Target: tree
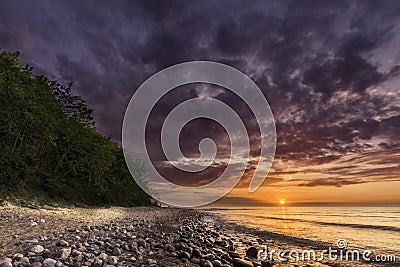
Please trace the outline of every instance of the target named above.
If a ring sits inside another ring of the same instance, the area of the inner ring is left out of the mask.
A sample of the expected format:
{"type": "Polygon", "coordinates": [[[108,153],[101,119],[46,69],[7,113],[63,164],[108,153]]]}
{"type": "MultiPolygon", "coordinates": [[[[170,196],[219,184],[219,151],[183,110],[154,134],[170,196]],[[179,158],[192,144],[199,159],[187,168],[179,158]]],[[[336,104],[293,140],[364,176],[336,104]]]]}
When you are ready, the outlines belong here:
{"type": "MultiPolygon", "coordinates": [[[[27,194],[31,196],[40,196],[44,198],[62,199],[72,203],[93,205],[114,204],[127,206],[149,204],[149,198],[135,183],[126,166],[121,148],[106,137],[97,132],[95,128],[91,110],[87,106],[85,101],[72,93],[72,83],[65,85],[49,80],[43,76],[36,76],[31,73],[32,69],[27,66],[23,67],[18,61],[19,54],[3,52],[0,56],[0,195],[18,195],[27,194]]],[[[137,175],[141,175],[143,171],[138,163],[137,175]]]]}

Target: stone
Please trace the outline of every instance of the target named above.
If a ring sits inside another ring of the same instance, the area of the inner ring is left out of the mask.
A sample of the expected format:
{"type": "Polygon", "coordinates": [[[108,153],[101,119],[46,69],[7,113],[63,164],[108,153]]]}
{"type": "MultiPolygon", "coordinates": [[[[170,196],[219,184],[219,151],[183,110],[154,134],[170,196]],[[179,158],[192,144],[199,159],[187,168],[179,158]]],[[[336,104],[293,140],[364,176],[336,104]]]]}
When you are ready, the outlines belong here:
{"type": "Polygon", "coordinates": [[[44,247],[48,249],[51,248],[56,247],[56,242],[52,241],[54,242],[49,243],[44,245],[44,247]]]}
{"type": "Polygon", "coordinates": [[[222,267],[223,265],[221,261],[217,260],[213,260],[212,263],[213,266],[216,267],[222,267]]]}
{"type": "Polygon", "coordinates": [[[215,258],[216,257],[212,254],[207,254],[203,256],[203,258],[209,260],[209,261],[213,261],[215,258]]]}
{"type": "Polygon", "coordinates": [[[7,257],[2,257],[0,260],[0,265],[8,262],[12,262],[12,259],[7,257]]]}
{"type": "Polygon", "coordinates": [[[31,259],[33,260],[31,261],[36,262],[42,262],[46,259],[42,256],[38,256],[31,259]]]}
{"type": "Polygon", "coordinates": [[[192,255],[195,257],[201,258],[202,256],[202,254],[200,250],[195,248],[194,250],[193,248],[192,255]]]}
{"type": "Polygon", "coordinates": [[[261,261],[261,266],[264,267],[273,267],[274,264],[269,261],[261,261]]]}
{"type": "Polygon", "coordinates": [[[21,242],[24,243],[36,243],[36,245],[39,241],[36,239],[28,239],[21,242]]]}
{"type": "Polygon", "coordinates": [[[42,267],[42,263],[40,262],[35,262],[31,264],[30,267],[42,267]]]}
{"type": "Polygon", "coordinates": [[[140,240],[139,238],[137,242],[138,246],[146,247],[146,241],[145,240],[140,238],[140,240]]]}
{"type": "Polygon", "coordinates": [[[122,253],[120,248],[116,247],[115,247],[112,252],[112,255],[116,256],[120,256],[122,253]]]}
{"type": "Polygon", "coordinates": [[[82,255],[77,255],[74,259],[75,262],[79,262],[83,261],[83,255],[81,254],[82,255]]]}
{"type": "Polygon", "coordinates": [[[234,258],[236,259],[233,259],[233,266],[236,267],[254,267],[253,263],[249,261],[242,259],[238,258],[234,258]]]}
{"type": "Polygon", "coordinates": [[[110,256],[108,259],[108,263],[112,265],[117,265],[118,263],[118,258],[114,256],[110,256]]]}
{"type": "Polygon", "coordinates": [[[203,259],[201,260],[200,261],[200,266],[203,267],[213,267],[213,264],[208,260],[203,259]]]}
{"type": "Polygon", "coordinates": [[[56,263],[57,261],[51,258],[48,258],[44,260],[42,264],[43,266],[44,267],[55,267],[56,265],[56,263]]]}
{"type": "Polygon", "coordinates": [[[87,241],[94,242],[96,239],[96,237],[94,233],[92,232],[90,232],[87,239],[89,240],[87,241]]]}
{"type": "Polygon", "coordinates": [[[71,253],[71,249],[63,249],[59,250],[57,254],[57,258],[62,259],[60,260],[65,260],[69,257],[71,253]]]}
{"type": "Polygon", "coordinates": [[[253,247],[248,248],[246,252],[246,256],[253,258],[256,258],[258,253],[258,250],[256,248],[252,246],[253,247]]]}
{"type": "Polygon", "coordinates": [[[64,240],[60,240],[59,243],[60,246],[64,246],[65,247],[69,246],[69,243],[68,242],[64,240]]]}
{"type": "Polygon", "coordinates": [[[29,258],[27,257],[22,257],[19,261],[24,264],[29,264],[29,258]]]}
{"type": "Polygon", "coordinates": [[[98,257],[99,259],[104,261],[105,260],[109,257],[108,256],[106,253],[100,253],[98,257]]]}
{"type": "Polygon", "coordinates": [[[14,260],[19,260],[24,257],[23,254],[19,253],[16,253],[13,257],[14,260]]]}
{"type": "Polygon", "coordinates": [[[240,255],[238,253],[234,252],[229,252],[230,257],[233,258],[240,258],[240,255]]]}
{"type": "Polygon", "coordinates": [[[147,259],[146,262],[148,265],[153,265],[157,264],[157,261],[153,259],[147,259]]]}
{"type": "Polygon", "coordinates": [[[96,258],[93,263],[93,266],[97,267],[101,267],[103,263],[103,260],[102,260],[98,258],[96,258]]]}
{"type": "Polygon", "coordinates": [[[40,245],[36,245],[36,246],[30,248],[30,251],[36,254],[43,252],[44,248],[44,247],[40,245]]]}
{"type": "Polygon", "coordinates": [[[165,246],[165,250],[169,252],[171,252],[175,251],[175,247],[170,244],[166,244],[165,246]]]}
{"type": "Polygon", "coordinates": [[[180,258],[190,259],[191,257],[190,253],[186,251],[181,251],[180,254],[180,258]]]}
{"type": "Polygon", "coordinates": [[[55,257],[55,253],[51,251],[46,248],[46,249],[43,250],[42,255],[44,258],[53,258],[55,257]]]}

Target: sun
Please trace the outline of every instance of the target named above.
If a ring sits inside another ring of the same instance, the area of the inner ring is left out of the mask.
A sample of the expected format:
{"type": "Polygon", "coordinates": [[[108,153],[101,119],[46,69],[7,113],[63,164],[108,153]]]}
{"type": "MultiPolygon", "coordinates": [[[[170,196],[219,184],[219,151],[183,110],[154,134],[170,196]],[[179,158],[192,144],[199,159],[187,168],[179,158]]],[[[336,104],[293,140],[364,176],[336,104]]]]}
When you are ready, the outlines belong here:
{"type": "Polygon", "coordinates": [[[285,199],[280,199],[279,203],[281,204],[279,205],[284,205],[285,203],[285,199]]]}

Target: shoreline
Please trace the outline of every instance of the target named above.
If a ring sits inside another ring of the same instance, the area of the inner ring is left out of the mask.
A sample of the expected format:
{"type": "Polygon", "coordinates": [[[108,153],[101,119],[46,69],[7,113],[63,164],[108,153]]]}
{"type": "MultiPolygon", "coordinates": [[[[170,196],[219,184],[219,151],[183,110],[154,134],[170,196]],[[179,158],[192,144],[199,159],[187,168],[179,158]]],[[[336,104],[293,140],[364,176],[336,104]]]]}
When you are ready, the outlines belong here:
{"type": "MultiPolygon", "coordinates": [[[[267,245],[267,254],[263,253],[262,255],[268,255],[266,260],[270,260],[270,253],[273,251],[274,266],[330,266],[334,267],[355,266],[367,267],[376,266],[400,266],[399,260],[396,256],[396,262],[383,262],[363,261],[361,255],[359,260],[344,260],[342,261],[329,259],[328,254],[321,260],[317,259],[322,255],[318,254],[329,247],[335,248],[335,244],[322,241],[317,241],[270,231],[257,229],[233,222],[227,222],[227,215],[216,214],[209,210],[205,210],[217,218],[217,221],[224,224],[224,230],[232,231],[236,233],[236,235],[243,236],[245,240],[252,240],[252,242],[244,242],[244,247],[238,251],[243,255],[247,254],[245,252],[249,246],[253,246],[264,251],[267,245]],[[292,261],[284,262],[278,259],[277,255],[280,250],[286,250],[286,257],[293,250],[300,252],[300,259],[302,251],[313,250],[316,252],[316,259],[318,260],[292,261]]],[[[344,256],[347,251],[351,252],[352,250],[343,249],[344,256]]],[[[362,248],[354,248],[356,249],[363,250],[362,248]]]]}
{"type": "MultiPolygon", "coordinates": [[[[248,254],[254,255],[254,249],[260,249],[264,244],[273,249],[288,243],[288,241],[274,233],[265,236],[253,229],[225,221],[217,215],[204,210],[148,207],[122,208],[115,207],[107,208],[74,208],[32,209],[9,205],[0,207],[0,267],[25,266],[42,267],[61,266],[165,266],[241,267],[264,266],[284,266],[342,266],[341,264],[325,262],[296,262],[288,264],[268,261],[261,262],[248,254]]],[[[294,242],[289,245],[298,247],[299,243],[294,242]]],[[[356,261],[352,266],[362,266],[356,261]]]]}

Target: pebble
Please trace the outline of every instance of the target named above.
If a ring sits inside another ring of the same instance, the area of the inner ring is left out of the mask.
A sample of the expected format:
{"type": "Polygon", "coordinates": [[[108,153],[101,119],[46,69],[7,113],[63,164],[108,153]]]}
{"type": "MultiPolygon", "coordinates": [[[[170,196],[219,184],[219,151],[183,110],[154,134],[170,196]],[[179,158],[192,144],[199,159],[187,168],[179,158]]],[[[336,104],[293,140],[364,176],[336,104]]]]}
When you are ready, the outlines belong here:
{"type": "Polygon", "coordinates": [[[54,242],[51,242],[47,244],[44,245],[45,248],[48,249],[52,248],[57,246],[56,242],[52,241],[54,242]]]}
{"type": "Polygon", "coordinates": [[[256,249],[253,245],[252,247],[248,248],[246,252],[246,256],[254,258],[256,258],[258,253],[257,247],[256,249]]]}
{"type": "Polygon", "coordinates": [[[62,259],[60,260],[65,260],[69,257],[71,253],[71,249],[63,249],[59,250],[57,254],[57,258],[62,259]]]}
{"type": "Polygon", "coordinates": [[[139,247],[140,246],[145,247],[146,245],[146,241],[143,239],[138,239],[137,243],[139,247]]]}
{"type": "Polygon", "coordinates": [[[101,260],[106,260],[108,257],[106,253],[99,253],[101,254],[97,257],[101,260]]]}
{"type": "Polygon", "coordinates": [[[23,257],[19,259],[19,263],[20,262],[24,264],[29,264],[29,258],[27,257],[23,257]]]}
{"type": "Polygon", "coordinates": [[[42,264],[43,266],[44,267],[55,267],[56,265],[57,260],[56,262],[56,260],[51,258],[48,258],[44,260],[42,264]]]}
{"type": "Polygon", "coordinates": [[[12,262],[12,259],[7,257],[2,257],[0,260],[0,264],[3,264],[8,262],[12,262]]]}
{"type": "Polygon", "coordinates": [[[212,261],[216,258],[215,257],[213,254],[206,254],[208,255],[204,255],[203,257],[208,260],[211,261],[212,261]]]}
{"type": "Polygon", "coordinates": [[[35,246],[31,248],[30,247],[30,251],[36,254],[38,254],[42,252],[43,252],[44,248],[44,247],[40,245],[37,245],[35,246]]]}
{"type": "Polygon", "coordinates": [[[112,252],[112,255],[116,256],[120,256],[122,253],[120,249],[121,248],[115,247],[112,252]]]}
{"type": "Polygon", "coordinates": [[[24,255],[20,253],[16,253],[18,254],[14,254],[13,259],[15,260],[19,260],[24,257],[24,255]]]}
{"type": "Polygon", "coordinates": [[[274,264],[268,261],[261,261],[261,266],[264,267],[273,267],[274,264]]]}
{"type": "Polygon", "coordinates": [[[38,243],[40,242],[36,239],[29,239],[22,241],[22,243],[38,243]]]}
{"type": "Polygon", "coordinates": [[[196,257],[201,258],[202,256],[202,254],[200,250],[196,248],[194,249],[193,249],[192,253],[194,257],[196,257]]]}
{"type": "Polygon", "coordinates": [[[69,246],[69,243],[68,242],[64,240],[60,240],[59,242],[60,246],[65,246],[65,247],[69,246]]]}
{"type": "Polygon", "coordinates": [[[93,264],[95,267],[99,267],[102,266],[103,262],[104,261],[98,258],[96,258],[93,263],[93,264]]]}
{"type": "Polygon", "coordinates": [[[221,261],[217,260],[213,260],[212,263],[213,266],[216,267],[222,267],[223,265],[221,261]]]}
{"type": "Polygon", "coordinates": [[[236,267],[254,267],[253,263],[249,261],[243,259],[235,258],[233,261],[233,266],[236,267]]]}
{"type": "Polygon", "coordinates": [[[154,265],[157,264],[157,261],[153,259],[148,259],[147,258],[146,263],[150,265],[154,265]]]}
{"type": "MultiPolygon", "coordinates": [[[[188,216],[184,210],[182,217],[172,219],[165,228],[157,219],[153,221],[137,218],[129,218],[125,222],[119,219],[94,226],[86,225],[67,227],[66,231],[48,231],[41,234],[37,233],[38,239],[27,239],[23,240],[22,235],[18,235],[19,244],[12,259],[3,257],[1,267],[63,267],[68,266],[77,267],[92,266],[96,267],[115,266],[188,266],[215,267],[236,267],[271,266],[259,261],[253,263],[247,259],[256,257],[258,250],[250,244],[257,244],[256,240],[234,234],[230,235],[225,235],[223,226],[218,226],[212,221],[205,221],[198,211],[188,216]],[[236,247],[242,249],[236,251],[236,247]]],[[[46,222],[37,220],[42,224],[46,222]]]]}
{"type": "Polygon", "coordinates": [[[190,259],[191,257],[190,253],[186,251],[182,251],[180,254],[180,256],[181,258],[190,259]]]}
{"type": "Polygon", "coordinates": [[[108,259],[108,263],[112,265],[116,265],[118,262],[118,258],[114,256],[110,256],[108,259]]]}
{"type": "Polygon", "coordinates": [[[212,261],[211,263],[209,260],[204,260],[203,258],[200,262],[200,266],[203,267],[213,267],[212,261]]]}

